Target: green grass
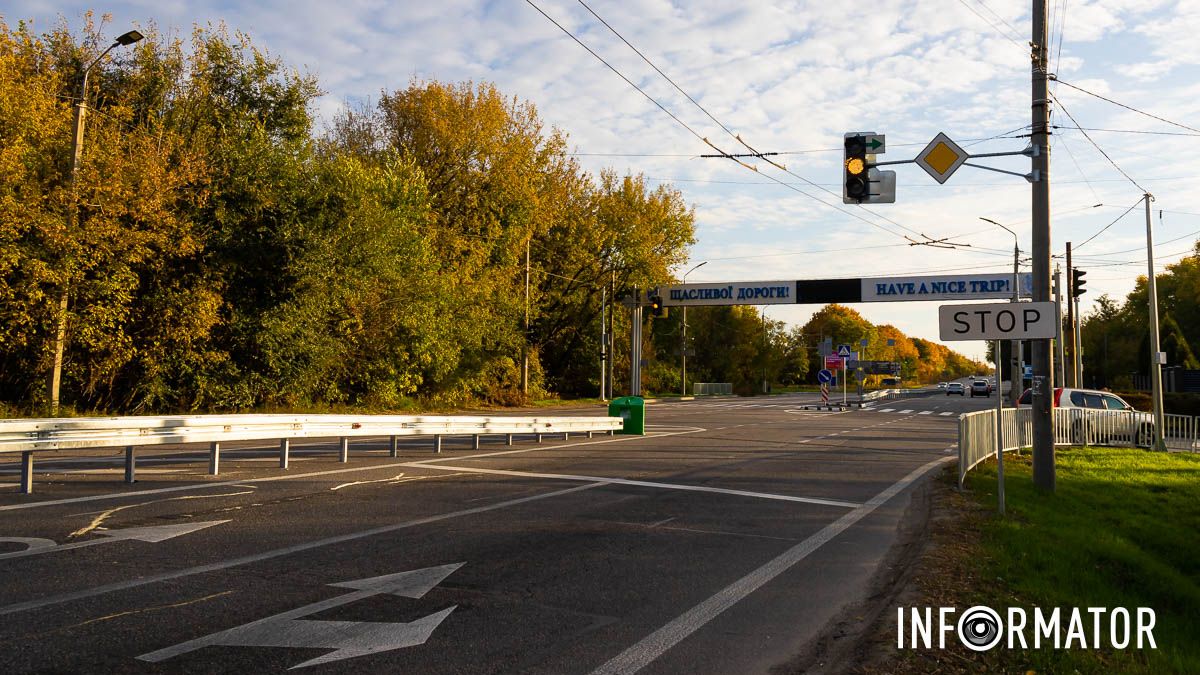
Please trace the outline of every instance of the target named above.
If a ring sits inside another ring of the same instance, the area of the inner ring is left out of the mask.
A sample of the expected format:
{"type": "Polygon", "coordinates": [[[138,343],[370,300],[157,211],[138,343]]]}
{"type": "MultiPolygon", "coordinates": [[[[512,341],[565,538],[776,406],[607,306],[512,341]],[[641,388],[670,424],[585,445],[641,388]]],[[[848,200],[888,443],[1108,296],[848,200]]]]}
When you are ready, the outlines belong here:
{"type": "MultiPolygon", "coordinates": [[[[1041,672],[1077,672],[1200,673],[1200,454],[1156,453],[1133,449],[1089,447],[1060,451],[1057,457],[1057,490],[1049,495],[1033,488],[1030,455],[1005,457],[1007,518],[992,517],[983,522],[980,543],[983,569],[974,588],[989,606],[1055,607],[1151,607],[1157,612],[1156,651],[1015,651],[1002,658],[1041,672]]],[[[996,482],[994,461],[973,471],[966,482],[973,498],[994,509],[996,482]]]]}

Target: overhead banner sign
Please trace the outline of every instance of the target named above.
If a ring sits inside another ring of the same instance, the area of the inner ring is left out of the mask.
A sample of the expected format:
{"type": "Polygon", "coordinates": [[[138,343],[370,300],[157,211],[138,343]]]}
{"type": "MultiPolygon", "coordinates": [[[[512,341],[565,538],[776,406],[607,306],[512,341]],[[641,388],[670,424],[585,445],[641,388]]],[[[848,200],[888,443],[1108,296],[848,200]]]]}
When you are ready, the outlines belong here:
{"type": "MultiPolygon", "coordinates": [[[[998,273],[994,274],[971,274],[865,278],[861,279],[862,293],[860,301],[867,302],[1008,299],[1012,298],[1013,274],[998,273]]],[[[1032,275],[1027,273],[1018,276],[1021,298],[1032,297],[1032,275]]]]}
{"type": "Polygon", "coordinates": [[[753,281],[691,284],[660,287],[659,293],[663,299],[664,306],[758,305],[777,304],[796,304],[796,280],[788,281],[753,281]]]}
{"type": "Polygon", "coordinates": [[[939,308],[940,338],[945,341],[964,340],[1010,340],[1055,338],[1057,333],[1056,305],[1052,302],[1033,302],[1029,303],[1000,303],[957,305],[944,305],[939,308]]]}
{"type": "MultiPolygon", "coordinates": [[[[654,293],[662,297],[664,306],[761,305],[918,301],[973,300],[1011,300],[1013,275],[1004,273],[962,274],[778,281],[750,281],[685,284],[659,287],[654,293]]],[[[1019,274],[1020,298],[1032,298],[1032,274],[1019,274]]]]}

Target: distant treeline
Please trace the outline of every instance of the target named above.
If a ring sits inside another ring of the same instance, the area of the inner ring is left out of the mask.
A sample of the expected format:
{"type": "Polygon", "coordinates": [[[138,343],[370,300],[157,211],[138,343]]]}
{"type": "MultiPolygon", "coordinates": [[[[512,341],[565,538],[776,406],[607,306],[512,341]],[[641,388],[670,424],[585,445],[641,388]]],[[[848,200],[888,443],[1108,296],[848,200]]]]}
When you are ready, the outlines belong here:
{"type": "MultiPolygon", "coordinates": [[[[69,408],[110,412],[206,411],[337,405],[398,409],[419,401],[441,405],[522,402],[522,355],[529,353],[530,396],[598,393],[601,301],[670,281],[694,242],[694,213],[675,188],[649,185],[643,175],[589,174],[571,157],[564,132],[544,127],[532,104],[505,97],[490,84],[414,81],[380,94],[377,105],[344,111],[319,129],[313,111],[320,83],[254,47],[246,36],[219,28],[196,28],[187,42],[146,30],[146,40],[112,51],[88,76],[86,133],[80,170],[71,188],[73,113],[86,67],[111,43],[89,20],[80,36],[63,26],[44,34],[0,23],[0,354],[0,402],[15,412],[37,413],[45,406],[61,298],[67,297],[62,399],[69,408]],[[526,255],[530,268],[528,331],[526,327],[526,255]]],[[[811,358],[800,333],[788,334],[750,308],[697,309],[688,334],[696,340],[691,379],[749,382],[812,379],[811,358]]],[[[677,387],[678,318],[647,320],[648,386],[665,390],[677,387]]],[[[616,340],[617,383],[628,381],[627,340],[616,340]]],[[[616,335],[628,335],[628,314],[616,312],[616,335]]]]}
{"type": "MultiPolygon", "coordinates": [[[[1081,334],[1083,371],[1083,384],[1127,391],[1133,390],[1133,374],[1146,375],[1150,373],[1152,349],[1150,345],[1148,295],[1148,276],[1138,277],[1135,287],[1122,303],[1105,294],[1097,297],[1095,310],[1084,317],[1081,334]]],[[[1196,355],[1200,350],[1200,242],[1196,242],[1192,253],[1175,263],[1166,266],[1166,270],[1156,275],[1160,331],[1160,350],[1166,353],[1166,366],[1180,366],[1187,369],[1200,369],[1200,362],[1196,355]]]]}

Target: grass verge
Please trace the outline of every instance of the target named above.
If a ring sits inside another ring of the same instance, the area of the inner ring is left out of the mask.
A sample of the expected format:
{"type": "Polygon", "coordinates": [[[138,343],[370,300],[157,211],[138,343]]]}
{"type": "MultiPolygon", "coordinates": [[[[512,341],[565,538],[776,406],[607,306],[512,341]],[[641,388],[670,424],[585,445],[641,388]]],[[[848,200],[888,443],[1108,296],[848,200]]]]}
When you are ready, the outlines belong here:
{"type": "MultiPolygon", "coordinates": [[[[1150,607],[1156,611],[1155,650],[1086,649],[992,650],[979,655],[959,646],[943,651],[900,651],[895,648],[895,610],[878,625],[874,659],[869,659],[863,672],[1200,673],[1200,485],[1200,454],[1154,453],[1136,449],[1086,447],[1060,451],[1057,457],[1057,490],[1047,495],[1033,488],[1030,454],[1005,457],[1008,517],[996,516],[996,477],[994,461],[980,466],[968,476],[966,493],[945,492],[940,516],[933,519],[930,547],[918,565],[911,593],[899,599],[898,606],[954,606],[960,610],[979,603],[993,608],[1022,607],[1032,616],[1032,607],[1080,608],[1090,644],[1093,629],[1087,607],[1150,607]]],[[[1100,628],[1108,643],[1107,615],[1100,628]]]]}

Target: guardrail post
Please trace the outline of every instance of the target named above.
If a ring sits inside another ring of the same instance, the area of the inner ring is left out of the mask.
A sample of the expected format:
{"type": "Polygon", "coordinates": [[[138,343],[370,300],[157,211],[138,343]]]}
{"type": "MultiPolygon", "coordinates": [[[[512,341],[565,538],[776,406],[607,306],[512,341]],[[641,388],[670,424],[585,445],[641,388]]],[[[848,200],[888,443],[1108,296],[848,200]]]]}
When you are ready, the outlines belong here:
{"type": "Polygon", "coordinates": [[[614,436],[616,432],[616,430],[614,429],[609,429],[608,431],[608,435],[610,436],[614,436]]]}
{"type": "Polygon", "coordinates": [[[135,450],[135,446],[127,446],[125,449],[125,482],[129,484],[135,483],[136,459],[135,450]]]}
{"type": "Polygon", "coordinates": [[[398,457],[398,436],[394,435],[390,437],[389,456],[393,458],[398,457]]]}
{"type": "Polygon", "coordinates": [[[476,433],[473,437],[473,442],[472,446],[473,450],[479,450],[481,442],[481,435],[476,433]]]}
{"type": "Polygon", "coordinates": [[[21,494],[32,494],[33,490],[33,451],[22,451],[21,467],[20,490],[21,494]]]}
{"type": "Polygon", "coordinates": [[[506,438],[505,442],[506,446],[514,446],[514,434],[509,433],[506,434],[506,438]]]}
{"type": "Polygon", "coordinates": [[[349,437],[341,437],[340,442],[339,461],[343,463],[347,463],[349,459],[349,437]]]}
{"type": "Polygon", "coordinates": [[[570,436],[570,433],[568,432],[564,432],[563,437],[563,439],[564,441],[569,440],[570,436]]]}
{"type": "Polygon", "coordinates": [[[542,443],[543,439],[543,434],[541,433],[537,433],[535,434],[536,442],[538,443],[542,443]]]}
{"type": "Polygon", "coordinates": [[[290,440],[285,438],[280,440],[280,444],[279,465],[281,469],[289,469],[290,440]]]}
{"type": "Polygon", "coordinates": [[[589,439],[593,438],[593,431],[591,430],[589,430],[586,432],[587,436],[585,436],[589,439]]]}
{"type": "Polygon", "coordinates": [[[442,452],[442,436],[439,434],[435,434],[433,438],[433,452],[439,454],[442,452]]]}
{"type": "Polygon", "coordinates": [[[220,450],[220,442],[212,442],[210,446],[208,471],[209,475],[219,475],[220,450]]]}

